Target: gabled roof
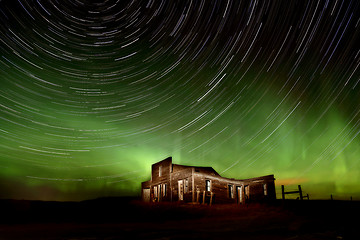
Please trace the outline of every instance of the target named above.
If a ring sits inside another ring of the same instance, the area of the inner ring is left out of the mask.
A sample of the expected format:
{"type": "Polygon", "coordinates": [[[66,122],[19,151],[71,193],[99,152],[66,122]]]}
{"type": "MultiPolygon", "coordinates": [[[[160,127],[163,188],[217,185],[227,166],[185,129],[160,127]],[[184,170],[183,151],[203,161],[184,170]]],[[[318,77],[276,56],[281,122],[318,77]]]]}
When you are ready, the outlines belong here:
{"type": "Polygon", "coordinates": [[[194,169],[195,167],[195,172],[198,172],[211,174],[216,176],[220,176],[220,174],[219,174],[211,167],[199,167],[195,166],[194,169]]]}
{"type": "Polygon", "coordinates": [[[223,177],[218,173],[211,167],[195,166],[190,166],[177,164],[173,164],[172,161],[172,157],[168,157],[168,158],[153,164],[153,166],[166,161],[172,166],[172,171],[176,172],[185,169],[194,168],[195,172],[206,174],[207,174],[229,180],[234,181],[255,181],[271,180],[275,180],[274,175],[269,175],[258,177],[246,179],[239,179],[223,177]]]}
{"type": "Polygon", "coordinates": [[[195,166],[191,166],[176,164],[172,164],[174,171],[174,172],[179,171],[183,169],[195,168],[195,172],[205,173],[206,174],[210,174],[216,176],[221,176],[211,167],[205,167],[195,166]]]}

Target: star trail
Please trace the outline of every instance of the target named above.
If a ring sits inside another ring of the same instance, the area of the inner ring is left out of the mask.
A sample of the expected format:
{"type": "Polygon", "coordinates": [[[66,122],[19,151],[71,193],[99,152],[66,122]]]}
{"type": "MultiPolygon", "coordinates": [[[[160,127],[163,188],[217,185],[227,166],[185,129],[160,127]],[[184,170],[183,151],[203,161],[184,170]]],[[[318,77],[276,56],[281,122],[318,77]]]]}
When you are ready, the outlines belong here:
{"type": "Polygon", "coordinates": [[[134,1],[107,0],[103,1],[67,0],[1,0],[0,8],[0,198],[55,200],[79,200],[105,196],[140,195],[140,183],[150,177],[150,165],[169,156],[173,157],[175,163],[212,167],[225,177],[243,178],[274,174],[277,184],[302,184],[303,190],[313,198],[329,198],[330,194],[339,198],[360,198],[360,83],[360,36],[359,32],[360,8],[358,1],[238,1],[232,0],[200,1],[134,1]]]}

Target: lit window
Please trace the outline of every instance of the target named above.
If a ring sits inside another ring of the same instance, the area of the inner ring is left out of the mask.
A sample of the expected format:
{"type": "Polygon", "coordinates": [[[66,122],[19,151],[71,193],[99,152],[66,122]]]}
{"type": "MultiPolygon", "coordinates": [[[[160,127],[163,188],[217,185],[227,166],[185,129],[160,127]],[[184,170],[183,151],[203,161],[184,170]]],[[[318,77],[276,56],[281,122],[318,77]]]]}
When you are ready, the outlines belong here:
{"type": "Polygon", "coordinates": [[[267,184],[263,184],[264,196],[267,196],[267,184]]]}
{"type": "Polygon", "coordinates": [[[162,166],[159,166],[159,177],[161,177],[162,166]]]}
{"type": "Polygon", "coordinates": [[[206,191],[211,191],[211,181],[210,180],[206,180],[206,191]]]}
{"type": "Polygon", "coordinates": [[[249,185],[245,185],[244,189],[245,193],[245,199],[249,199],[250,192],[249,189],[249,185]]]}
{"type": "Polygon", "coordinates": [[[229,198],[234,198],[233,187],[233,185],[228,185],[228,194],[229,198]]]}
{"type": "Polygon", "coordinates": [[[162,194],[162,187],[160,183],[158,186],[158,192],[159,200],[161,198],[162,194]]]}
{"type": "Polygon", "coordinates": [[[236,191],[238,202],[241,203],[243,202],[243,187],[241,186],[236,186],[236,191]]]}
{"type": "Polygon", "coordinates": [[[154,198],[157,198],[158,197],[158,193],[157,189],[158,191],[157,186],[155,186],[153,187],[154,193],[154,198]]]}
{"type": "Polygon", "coordinates": [[[167,193],[167,185],[165,184],[163,184],[163,196],[165,197],[167,193]]]}

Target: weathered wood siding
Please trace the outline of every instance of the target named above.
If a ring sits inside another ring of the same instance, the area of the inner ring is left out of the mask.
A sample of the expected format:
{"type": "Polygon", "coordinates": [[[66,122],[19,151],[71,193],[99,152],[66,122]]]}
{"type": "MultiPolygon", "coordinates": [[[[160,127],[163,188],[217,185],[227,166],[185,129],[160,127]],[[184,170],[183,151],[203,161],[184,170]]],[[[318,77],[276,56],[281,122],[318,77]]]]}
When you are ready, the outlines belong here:
{"type": "Polygon", "coordinates": [[[159,183],[164,181],[168,181],[170,177],[171,168],[172,162],[171,158],[167,158],[167,159],[152,165],[152,183],[159,183]],[[161,174],[159,174],[160,172],[160,168],[161,170],[161,174]]]}
{"type": "Polygon", "coordinates": [[[212,195],[212,203],[239,203],[264,201],[276,199],[274,179],[273,175],[241,180],[221,177],[215,170],[210,167],[196,167],[173,164],[171,157],[152,165],[152,171],[151,180],[142,183],[142,189],[150,189],[150,201],[166,201],[203,202],[209,203],[212,195]],[[210,189],[206,189],[206,182],[208,179],[211,184],[210,189]],[[241,193],[237,191],[238,187],[241,189],[241,193]],[[179,193],[182,193],[182,197],[179,199],[179,193]],[[230,194],[229,189],[232,193],[230,194]]]}
{"type": "Polygon", "coordinates": [[[229,181],[226,179],[220,177],[207,174],[198,173],[194,173],[195,187],[196,191],[200,191],[200,198],[202,202],[203,200],[203,195],[205,190],[205,201],[208,201],[208,199],[211,195],[211,191],[213,194],[213,203],[237,203],[235,191],[236,186],[241,186],[243,182],[237,181],[229,181]],[[233,185],[233,194],[234,198],[230,198],[229,196],[228,185],[233,185]],[[211,185],[210,190],[210,192],[206,191],[205,186],[206,188],[206,180],[210,180],[211,185]]]}
{"type": "Polygon", "coordinates": [[[151,199],[147,199],[147,196],[144,196],[144,189],[149,189],[150,191],[151,185],[151,180],[144,182],[142,182],[141,186],[142,184],[141,198],[142,196],[143,201],[151,201],[151,199]]]}
{"type": "Polygon", "coordinates": [[[171,197],[170,186],[171,185],[170,180],[170,179],[172,160],[171,158],[168,158],[164,160],[159,162],[152,165],[152,175],[150,191],[150,197],[151,201],[172,201],[171,197]],[[166,191],[164,188],[164,185],[166,185],[166,191]],[[154,187],[158,188],[155,191],[154,187]],[[166,195],[165,193],[164,195],[164,189],[165,190],[166,195]],[[159,191],[159,187],[160,185],[160,189],[159,191]],[[161,170],[161,175],[160,173],[161,170]]]}
{"type": "Polygon", "coordinates": [[[275,187],[274,180],[275,180],[273,175],[269,175],[269,176],[260,177],[260,178],[249,179],[245,181],[244,180],[244,184],[249,186],[249,195],[247,201],[248,202],[260,202],[272,200],[276,199],[275,187]]]}
{"type": "Polygon", "coordinates": [[[172,164],[172,172],[175,172],[190,168],[192,168],[190,166],[186,166],[182,165],[172,164]]]}
{"type": "Polygon", "coordinates": [[[276,198],[275,191],[274,179],[272,175],[261,178],[256,178],[252,179],[242,180],[229,179],[211,175],[207,174],[198,173],[194,172],[194,183],[195,191],[200,191],[200,199],[202,202],[204,192],[205,190],[206,197],[205,195],[206,200],[212,191],[213,195],[213,203],[237,203],[240,201],[240,197],[236,191],[237,187],[241,187],[243,202],[258,202],[270,200],[276,198]],[[206,191],[206,180],[211,180],[211,188],[210,192],[206,191]],[[248,196],[245,192],[245,186],[248,186],[249,191],[248,196]],[[265,193],[264,184],[266,184],[266,196],[265,193]],[[231,189],[232,194],[228,193],[231,189]],[[229,185],[232,186],[229,190],[229,185]]]}
{"type": "Polygon", "coordinates": [[[142,182],[142,188],[150,188],[151,184],[151,180],[144,182],[142,182]]]}
{"type": "Polygon", "coordinates": [[[275,200],[276,198],[275,182],[273,181],[275,180],[273,177],[273,180],[267,180],[268,194],[266,198],[265,196],[266,200],[275,200]]]}
{"type": "Polygon", "coordinates": [[[186,202],[191,202],[192,200],[192,167],[189,167],[181,169],[177,169],[177,171],[173,171],[171,175],[171,187],[172,191],[173,201],[178,201],[179,199],[179,188],[178,181],[180,180],[184,181],[183,186],[184,187],[183,192],[183,201],[186,202]],[[187,180],[188,184],[187,187],[187,191],[185,191],[185,181],[183,180],[187,180]]]}

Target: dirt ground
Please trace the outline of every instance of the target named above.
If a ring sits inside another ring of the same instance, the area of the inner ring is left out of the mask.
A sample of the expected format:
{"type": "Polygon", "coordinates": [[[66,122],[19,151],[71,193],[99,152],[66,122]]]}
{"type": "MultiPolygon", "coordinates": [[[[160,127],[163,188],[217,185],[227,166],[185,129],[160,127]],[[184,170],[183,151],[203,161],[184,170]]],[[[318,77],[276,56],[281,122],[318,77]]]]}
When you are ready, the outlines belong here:
{"type": "Polygon", "coordinates": [[[358,234],[360,206],[359,202],[325,201],[289,201],[285,203],[277,202],[273,204],[227,205],[215,205],[171,204],[167,203],[157,204],[145,204],[135,201],[118,204],[116,199],[110,201],[104,200],[103,201],[60,206],[62,204],[52,203],[51,207],[43,203],[25,203],[25,208],[22,204],[16,203],[5,211],[7,220],[3,220],[0,226],[0,240],[16,239],[72,240],[115,239],[232,239],[360,239],[360,234],[358,234]]]}

